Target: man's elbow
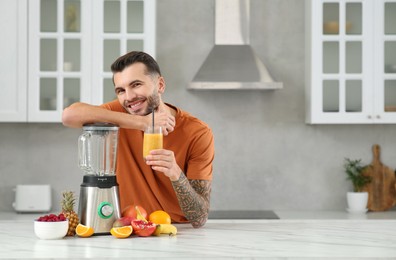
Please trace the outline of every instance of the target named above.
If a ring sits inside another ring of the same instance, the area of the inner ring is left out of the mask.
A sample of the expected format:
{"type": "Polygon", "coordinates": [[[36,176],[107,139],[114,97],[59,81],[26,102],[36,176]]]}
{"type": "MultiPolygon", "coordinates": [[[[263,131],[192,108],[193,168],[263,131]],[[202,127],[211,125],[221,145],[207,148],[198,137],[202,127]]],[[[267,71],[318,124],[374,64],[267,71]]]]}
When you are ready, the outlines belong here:
{"type": "Polygon", "coordinates": [[[75,117],[76,119],[75,113],[76,115],[75,105],[77,104],[73,104],[68,107],[65,108],[62,113],[62,122],[64,126],[73,128],[77,128],[82,127],[76,122],[75,117]]]}
{"type": "Polygon", "coordinates": [[[70,107],[68,107],[64,109],[62,113],[62,121],[63,125],[68,127],[72,127],[72,125],[71,114],[69,110],[70,110],[70,107]]]}
{"type": "Polygon", "coordinates": [[[206,223],[208,219],[208,213],[203,216],[202,216],[198,219],[194,221],[191,221],[191,226],[192,224],[193,228],[199,228],[203,227],[206,223]]]}

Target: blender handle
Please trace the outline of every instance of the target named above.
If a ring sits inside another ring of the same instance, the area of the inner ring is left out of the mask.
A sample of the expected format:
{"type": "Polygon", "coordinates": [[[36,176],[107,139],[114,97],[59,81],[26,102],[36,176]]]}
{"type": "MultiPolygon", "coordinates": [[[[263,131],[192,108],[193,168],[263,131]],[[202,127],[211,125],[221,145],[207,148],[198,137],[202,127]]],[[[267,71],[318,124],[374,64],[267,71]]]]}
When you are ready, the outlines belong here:
{"type": "Polygon", "coordinates": [[[89,164],[90,166],[89,159],[88,145],[89,141],[88,140],[90,139],[91,135],[90,133],[84,133],[80,135],[78,142],[78,158],[79,166],[82,170],[87,171],[89,170],[89,164]]]}

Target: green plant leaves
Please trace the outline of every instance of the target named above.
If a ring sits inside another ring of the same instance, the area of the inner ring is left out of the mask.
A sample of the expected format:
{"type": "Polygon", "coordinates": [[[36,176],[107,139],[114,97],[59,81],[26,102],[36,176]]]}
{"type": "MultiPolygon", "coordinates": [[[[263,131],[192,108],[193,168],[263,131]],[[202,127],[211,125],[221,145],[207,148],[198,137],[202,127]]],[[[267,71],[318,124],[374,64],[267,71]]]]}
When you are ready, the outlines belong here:
{"type": "Polygon", "coordinates": [[[361,192],[364,186],[372,181],[370,176],[366,176],[362,174],[364,169],[367,167],[371,167],[369,166],[365,166],[362,164],[360,159],[358,160],[352,160],[348,158],[345,158],[344,167],[345,171],[347,175],[347,179],[351,181],[353,185],[355,193],[356,192],[361,192]]]}

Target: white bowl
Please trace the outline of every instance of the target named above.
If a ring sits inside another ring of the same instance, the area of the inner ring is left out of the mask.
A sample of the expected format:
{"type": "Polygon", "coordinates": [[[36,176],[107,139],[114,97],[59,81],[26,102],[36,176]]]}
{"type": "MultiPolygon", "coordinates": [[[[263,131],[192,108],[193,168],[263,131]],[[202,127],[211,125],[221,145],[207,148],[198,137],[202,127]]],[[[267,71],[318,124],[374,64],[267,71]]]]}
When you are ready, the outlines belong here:
{"type": "Polygon", "coordinates": [[[60,239],[64,237],[67,233],[69,225],[68,219],[64,221],[53,222],[35,221],[34,222],[34,231],[37,237],[41,239],[60,239]]]}

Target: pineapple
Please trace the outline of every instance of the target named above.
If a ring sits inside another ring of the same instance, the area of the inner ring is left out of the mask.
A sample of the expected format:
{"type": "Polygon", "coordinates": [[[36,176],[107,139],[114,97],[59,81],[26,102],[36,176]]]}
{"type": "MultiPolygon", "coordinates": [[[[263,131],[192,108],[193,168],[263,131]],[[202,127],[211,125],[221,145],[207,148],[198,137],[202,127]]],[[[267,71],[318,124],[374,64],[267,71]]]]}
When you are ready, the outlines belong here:
{"type": "Polygon", "coordinates": [[[75,230],[77,226],[79,223],[79,219],[77,214],[74,210],[75,200],[74,192],[70,191],[66,191],[62,193],[63,198],[61,202],[62,210],[62,212],[69,222],[69,228],[67,234],[67,236],[74,236],[75,234],[75,230]]]}

